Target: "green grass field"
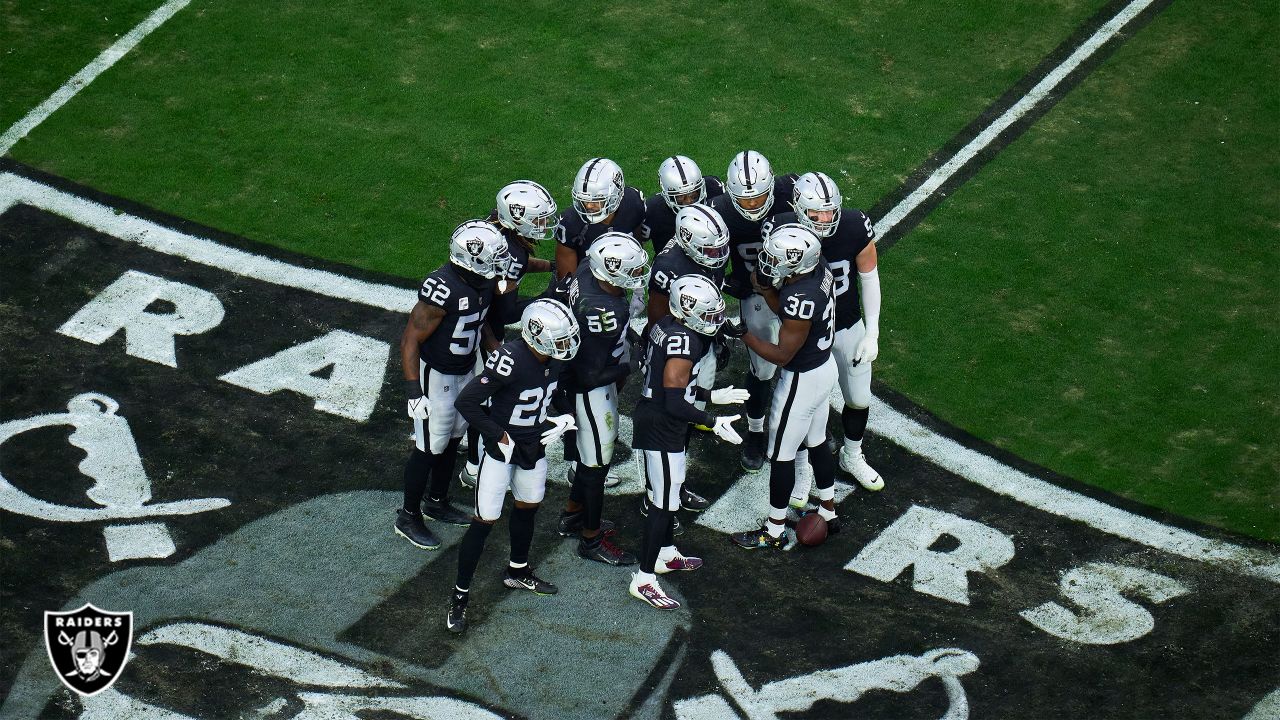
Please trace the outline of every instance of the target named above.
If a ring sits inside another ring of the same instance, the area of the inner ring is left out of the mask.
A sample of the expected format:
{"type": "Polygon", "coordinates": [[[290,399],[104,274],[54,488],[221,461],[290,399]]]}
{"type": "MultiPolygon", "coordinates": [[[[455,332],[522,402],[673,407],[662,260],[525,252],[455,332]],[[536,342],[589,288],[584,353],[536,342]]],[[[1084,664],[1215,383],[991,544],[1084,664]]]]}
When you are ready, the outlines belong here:
{"type": "MultiPolygon", "coordinates": [[[[632,184],[652,192],[661,158],[680,151],[718,175],[734,152],[748,146],[764,151],[781,171],[821,169],[839,180],[850,204],[871,207],[1103,6],[1100,2],[856,3],[709,4],[696,9],[668,2],[583,9],[551,2],[500,8],[391,2],[350,10],[302,4],[194,1],[10,151],[22,162],[192,220],[306,254],[416,279],[443,260],[443,238],[457,221],[488,212],[497,186],[521,176],[544,182],[567,206],[566,186],[582,159],[601,153],[619,160],[632,184]]],[[[882,257],[886,304],[879,377],[949,421],[1046,467],[1167,510],[1272,541],[1280,540],[1280,421],[1277,417],[1277,229],[1280,225],[1280,104],[1276,6],[1237,4],[1204,7],[1174,3],[1062,102],[882,257]]],[[[136,2],[47,8],[5,1],[0,60],[0,124],[10,125],[153,8],[136,2]]]]}

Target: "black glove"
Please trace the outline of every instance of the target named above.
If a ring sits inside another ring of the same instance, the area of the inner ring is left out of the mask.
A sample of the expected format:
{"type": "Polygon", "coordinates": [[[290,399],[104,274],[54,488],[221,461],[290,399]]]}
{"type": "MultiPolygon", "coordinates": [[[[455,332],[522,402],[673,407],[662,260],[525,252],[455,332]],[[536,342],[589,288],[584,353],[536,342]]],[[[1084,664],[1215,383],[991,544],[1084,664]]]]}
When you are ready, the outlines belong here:
{"type": "Polygon", "coordinates": [[[732,354],[733,339],[722,335],[718,335],[713,342],[713,350],[717,368],[727,368],[732,354]]]}
{"type": "Polygon", "coordinates": [[[743,337],[747,332],[746,326],[736,319],[731,318],[726,320],[721,325],[717,335],[717,339],[722,338],[730,340],[737,339],[743,337]]]}

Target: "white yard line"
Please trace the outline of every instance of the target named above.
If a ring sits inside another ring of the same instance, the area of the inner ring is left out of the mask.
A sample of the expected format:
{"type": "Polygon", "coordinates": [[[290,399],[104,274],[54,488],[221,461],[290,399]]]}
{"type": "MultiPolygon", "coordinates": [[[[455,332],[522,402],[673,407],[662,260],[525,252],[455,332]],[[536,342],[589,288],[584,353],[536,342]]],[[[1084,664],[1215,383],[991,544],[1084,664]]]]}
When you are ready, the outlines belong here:
{"type": "MultiPolygon", "coordinates": [[[[967,480],[1030,507],[1088,525],[1100,531],[1182,557],[1222,566],[1234,571],[1280,583],[1280,556],[1208,538],[1117,508],[1021,472],[932,431],[877,399],[870,415],[871,431],[967,480]]],[[[0,173],[0,215],[16,204],[32,206],[143,247],[262,281],[396,312],[408,312],[416,300],[415,290],[363,281],[324,271],[304,268],[225,246],[213,241],[178,231],[11,173],[0,173]]],[[[838,389],[832,396],[833,407],[844,407],[838,389]]],[[[710,510],[702,515],[708,518],[718,516],[710,510]]],[[[759,513],[752,515],[750,523],[758,521],[759,513]]],[[[743,512],[757,512],[749,506],[743,512]]]]}
{"type": "Polygon", "coordinates": [[[190,0],[170,0],[151,14],[141,23],[105,50],[96,58],[65,83],[47,99],[8,129],[0,137],[0,155],[7,153],[13,146],[70,99],[133,48],[146,36],[188,4],[190,0]]]}
{"type": "Polygon", "coordinates": [[[985,128],[931,175],[923,184],[901,201],[874,224],[877,236],[882,237],[931,196],[956,173],[1007,129],[1048,96],[1065,78],[1112,38],[1127,24],[1150,5],[1153,0],[1134,0],[1100,28],[1024,96],[985,128]]]}

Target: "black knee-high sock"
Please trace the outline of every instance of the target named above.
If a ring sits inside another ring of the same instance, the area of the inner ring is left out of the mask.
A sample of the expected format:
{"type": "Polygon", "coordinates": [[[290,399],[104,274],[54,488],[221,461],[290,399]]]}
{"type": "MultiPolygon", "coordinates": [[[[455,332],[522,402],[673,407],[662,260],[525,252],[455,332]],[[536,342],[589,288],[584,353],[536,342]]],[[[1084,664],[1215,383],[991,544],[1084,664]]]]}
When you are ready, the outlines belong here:
{"type": "Polygon", "coordinates": [[[815,446],[808,448],[809,462],[813,470],[816,487],[821,488],[833,487],[835,475],[835,461],[830,449],[824,441],[815,446]]]}
{"type": "Polygon", "coordinates": [[[569,430],[562,435],[563,449],[563,456],[566,463],[573,463],[578,462],[579,458],[576,443],[576,430],[569,430]]]}
{"type": "Polygon", "coordinates": [[[471,581],[477,566],[487,538],[493,525],[473,519],[460,543],[456,586],[462,589],[469,590],[471,581]]]}
{"type": "Polygon", "coordinates": [[[795,461],[785,461],[773,460],[770,466],[770,502],[771,508],[787,508],[789,501],[795,483],[795,461]]]}
{"type": "MultiPolygon", "coordinates": [[[[573,483],[572,481],[569,496],[570,501],[579,505],[585,505],[584,482],[584,477],[582,471],[584,466],[579,462],[575,462],[573,483]]],[[[566,454],[569,446],[566,443],[566,454]]]]}
{"type": "Polygon", "coordinates": [[[429,498],[434,501],[444,501],[448,498],[449,487],[457,457],[460,438],[452,438],[442,452],[434,457],[432,464],[429,498]]]}
{"type": "Polygon", "coordinates": [[[514,507],[509,525],[511,549],[510,558],[511,563],[518,564],[527,564],[532,540],[534,534],[535,518],[537,507],[529,508],[514,507]]]}
{"type": "Polygon", "coordinates": [[[467,431],[468,449],[467,462],[472,466],[478,466],[480,459],[480,440],[481,436],[478,430],[469,426],[467,431]]]}
{"type": "Polygon", "coordinates": [[[748,418],[764,418],[771,400],[770,385],[770,380],[757,378],[754,374],[748,372],[745,385],[751,396],[743,405],[748,418]]]}
{"type": "Polygon", "coordinates": [[[869,408],[854,408],[846,405],[840,414],[845,438],[854,441],[862,441],[868,421],[869,408]]]}
{"type": "Polygon", "coordinates": [[[655,507],[651,508],[643,530],[640,560],[640,571],[652,574],[666,533],[670,532],[672,512],[655,507]]]}
{"type": "Polygon", "coordinates": [[[694,432],[692,424],[688,424],[686,429],[686,433],[684,445],[687,452],[693,437],[694,432]]]}
{"type": "Polygon", "coordinates": [[[674,530],[676,519],[676,513],[671,511],[665,511],[670,517],[670,522],[668,522],[659,547],[674,546],[674,530]]]}
{"type": "Polygon", "coordinates": [[[431,472],[432,456],[419,450],[415,446],[412,450],[404,471],[404,509],[415,514],[419,514],[423,496],[431,472]]]}
{"type": "Polygon", "coordinates": [[[599,529],[604,499],[604,482],[608,471],[608,467],[588,467],[579,463],[575,477],[582,480],[582,502],[585,507],[583,530],[593,531],[599,529]]]}

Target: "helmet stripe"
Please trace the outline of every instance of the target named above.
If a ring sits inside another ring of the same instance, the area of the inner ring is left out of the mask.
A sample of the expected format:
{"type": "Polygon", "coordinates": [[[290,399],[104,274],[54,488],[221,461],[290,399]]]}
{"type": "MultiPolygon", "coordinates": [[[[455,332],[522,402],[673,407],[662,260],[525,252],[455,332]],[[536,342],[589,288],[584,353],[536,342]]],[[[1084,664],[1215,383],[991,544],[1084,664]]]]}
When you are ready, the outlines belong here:
{"type": "Polygon", "coordinates": [[[718,235],[724,232],[723,231],[716,217],[703,206],[698,204],[692,206],[700,211],[712,225],[718,235]]]}
{"type": "Polygon", "coordinates": [[[587,169],[586,173],[584,173],[584,179],[581,190],[582,192],[586,192],[588,184],[590,180],[593,169],[601,160],[601,158],[593,158],[590,162],[590,164],[587,169]]]}
{"type": "Polygon", "coordinates": [[[824,196],[824,200],[829,201],[831,200],[831,194],[827,187],[824,177],[821,173],[815,173],[815,175],[818,180],[824,196]]]}
{"type": "Polygon", "coordinates": [[[750,166],[750,150],[746,150],[743,154],[744,183],[748,186],[752,185],[750,166]]]}
{"type": "Polygon", "coordinates": [[[682,184],[686,184],[688,181],[682,164],[678,156],[672,156],[672,160],[674,163],[676,168],[679,173],[682,184]]]}

